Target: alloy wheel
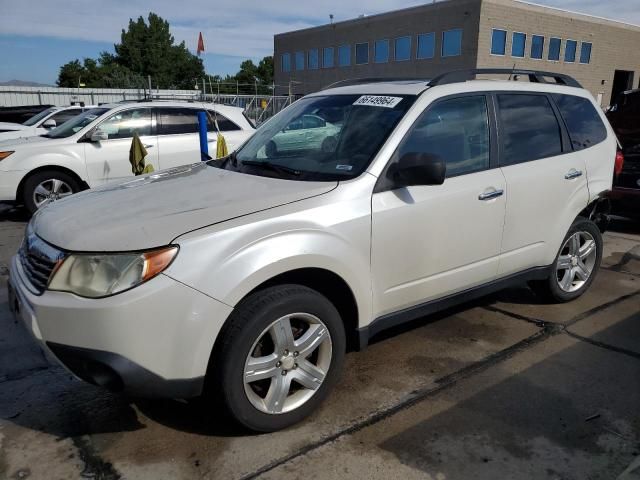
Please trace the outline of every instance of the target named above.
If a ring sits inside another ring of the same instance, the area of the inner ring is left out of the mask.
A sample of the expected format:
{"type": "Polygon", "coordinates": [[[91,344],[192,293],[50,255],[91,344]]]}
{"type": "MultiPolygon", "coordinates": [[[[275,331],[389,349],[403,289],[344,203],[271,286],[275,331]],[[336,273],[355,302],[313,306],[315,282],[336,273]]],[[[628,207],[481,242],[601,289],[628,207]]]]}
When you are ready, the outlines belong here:
{"type": "Polygon", "coordinates": [[[43,181],[36,186],[33,193],[33,201],[37,208],[44,206],[51,202],[68,196],[74,193],[70,185],[63,181],[58,179],[52,178],[43,181]]]}
{"type": "Polygon", "coordinates": [[[570,293],[579,290],[590,278],[596,263],[597,255],[597,245],[595,240],[591,234],[585,231],[579,231],[570,236],[564,244],[560,252],[556,265],[556,277],[559,287],[564,291],[570,293]]]}
{"type": "Polygon", "coordinates": [[[309,313],[293,313],[277,319],[262,332],[252,347],[246,359],[243,375],[245,393],[253,406],[263,413],[272,414],[286,413],[300,407],[314,395],[323,383],[331,364],[332,356],[332,342],[329,330],[319,318],[309,313]]]}

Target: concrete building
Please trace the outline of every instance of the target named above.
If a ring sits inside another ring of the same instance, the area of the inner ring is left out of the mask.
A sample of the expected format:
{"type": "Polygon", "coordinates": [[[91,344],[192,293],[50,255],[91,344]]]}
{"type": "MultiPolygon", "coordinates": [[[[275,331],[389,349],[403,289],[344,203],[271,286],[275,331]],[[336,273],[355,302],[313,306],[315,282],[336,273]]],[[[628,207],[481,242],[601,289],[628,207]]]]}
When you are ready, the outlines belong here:
{"type": "Polygon", "coordinates": [[[512,67],[550,71],[572,75],[606,106],[617,93],[640,85],[640,27],[624,23],[514,0],[448,0],[381,14],[368,16],[307,29],[279,34],[274,37],[275,83],[283,90],[289,89],[294,93],[310,93],[339,80],[366,77],[394,77],[431,78],[446,71],[486,67],[512,67]]]}

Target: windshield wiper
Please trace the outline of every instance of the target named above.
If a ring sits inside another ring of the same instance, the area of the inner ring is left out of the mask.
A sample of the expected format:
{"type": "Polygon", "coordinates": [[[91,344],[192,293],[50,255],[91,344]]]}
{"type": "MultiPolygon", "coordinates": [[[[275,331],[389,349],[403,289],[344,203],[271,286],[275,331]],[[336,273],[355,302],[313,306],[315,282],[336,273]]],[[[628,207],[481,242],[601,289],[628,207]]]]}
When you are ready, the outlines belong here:
{"type": "Polygon", "coordinates": [[[283,165],[277,164],[272,163],[268,161],[261,161],[245,160],[240,162],[242,165],[251,166],[257,167],[274,171],[281,173],[286,173],[291,175],[298,176],[301,174],[301,171],[283,165]]]}

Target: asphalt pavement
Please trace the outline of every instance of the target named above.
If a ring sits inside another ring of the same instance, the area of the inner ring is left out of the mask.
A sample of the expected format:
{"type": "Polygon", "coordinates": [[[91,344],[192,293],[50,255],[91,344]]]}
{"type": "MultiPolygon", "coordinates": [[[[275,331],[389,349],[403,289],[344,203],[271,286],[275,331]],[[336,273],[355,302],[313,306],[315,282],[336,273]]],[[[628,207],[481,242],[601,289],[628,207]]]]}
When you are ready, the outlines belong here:
{"type": "Polygon", "coordinates": [[[210,405],[190,402],[137,400],[109,393],[80,381],[44,357],[22,325],[12,319],[6,302],[7,263],[21,241],[26,218],[23,212],[0,208],[0,479],[114,479],[247,478],[307,479],[394,478],[446,480],[451,479],[640,479],[640,225],[618,220],[606,235],[603,266],[590,291],[577,301],[562,305],[543,304],[523,285],[387,332],[373,342],[365,352],[348,354],[341,382],[320,410],[308,420],[283,432],[255,435],[234,427],[210,405]]]}

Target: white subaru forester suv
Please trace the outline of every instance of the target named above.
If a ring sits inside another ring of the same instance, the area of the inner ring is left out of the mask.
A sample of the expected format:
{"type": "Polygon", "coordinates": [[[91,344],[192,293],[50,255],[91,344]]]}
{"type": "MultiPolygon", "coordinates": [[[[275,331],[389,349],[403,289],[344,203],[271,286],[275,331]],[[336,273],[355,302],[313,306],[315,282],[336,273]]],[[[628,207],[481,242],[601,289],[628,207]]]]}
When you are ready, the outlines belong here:
{"type": "Polygon", "coordinates": [[[529,282],[535,290],[560,303],[574,299],[588,290],[600,265],[606,208],[602,195],[611,188],[617,145],[615,135],[589,93],[570,77],[542,72],[510,71],[531,82],[474,80],[476,74],[505,74],[501,69],[449,73],[430,81],[350,82],[306,96],[268,121],[236,153],[221,161],[203,162],[80,193],[39,210],[29,224],[24,241],[10,268],[10,304],[44,348],[79,378],[107,388],[137,396],[218,398],[239,423],[257,431],[274,431],[300,421],[317,407],[336,383],[347,349],[364,349],[370,338],[384,329],[518,282],[529,282]],[[272,140],[308,114],[325,118],[341,130],[324,129],[337,139],[281,150],[266,148],[272,140]]]}

